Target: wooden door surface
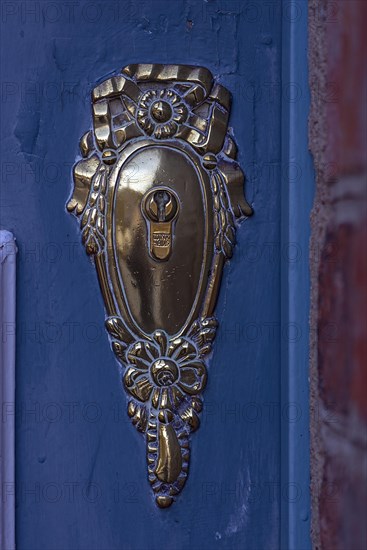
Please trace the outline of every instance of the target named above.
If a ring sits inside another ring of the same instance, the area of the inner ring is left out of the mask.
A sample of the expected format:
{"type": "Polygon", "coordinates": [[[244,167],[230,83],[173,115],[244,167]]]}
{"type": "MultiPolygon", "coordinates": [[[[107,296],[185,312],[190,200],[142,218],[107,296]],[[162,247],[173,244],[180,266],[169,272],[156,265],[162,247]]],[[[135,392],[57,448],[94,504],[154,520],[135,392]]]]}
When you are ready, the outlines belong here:
{"type": "Polygon", "coordinates": [[[296,249],[281,249],[282,205],[282,97],[293,89],[282,86],[283,17],[280,3],[188,0],[55,2],[30,0],[3,4],[2,40],[8,52],[2,63],[2,142],[3,194],[1,224],[15,234],[18,247],[16,409],[16,533],[18,550],[217,549],[275,549],[281,547],[281,513],[289,487],[282,486],[282,423],[298,410],[282,408],[282,338],[297,338],[296,329],[282,323],[281,260],[296,249]],[[129,424],[120,373],[104,328],[104,307],[95,271],[80,242],[78,223],[66,212],[65,204],[71,192],[72,168],[78,154],[77,143],[91,122],[90,92],[98,82],[131,63],[174,63],[206,66],[233,96],[230,123],[239,149],[238,160],[246,175],[246,195],[255,213],[239,225],[234,257],[226,264],[216,312],[220,324],[209,365],[200,430],[192,436],[191,470],[184,490],[169,510],[155,507],[147,480],[143,439],[129,424]]]}

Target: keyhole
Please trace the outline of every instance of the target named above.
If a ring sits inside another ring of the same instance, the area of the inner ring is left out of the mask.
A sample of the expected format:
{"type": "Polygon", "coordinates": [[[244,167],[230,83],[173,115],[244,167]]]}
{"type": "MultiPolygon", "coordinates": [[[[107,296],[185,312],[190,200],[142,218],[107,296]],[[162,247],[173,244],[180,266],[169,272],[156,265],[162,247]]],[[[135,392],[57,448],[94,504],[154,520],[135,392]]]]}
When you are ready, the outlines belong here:
{"type": "Polygon", "coordinates": [[[164,190],[160,190],[155,193],[153,198],[155,203],[157,204],[158,214],[158,221],[160,222],[164,222],[166,217],[166,207],[170,200],[170,197],[168,193],[164,190]]]}
{"type": "Polygon", "coordinates": [[[147,234],[150,256],[157,261],[164,261],[168,259],[172,251],[174,222],[178,215],[179,209],[179,204],[177,195],[171,190],[161,187],[152,187],[142,199],[142,212],[147,222],[147,234]]]}

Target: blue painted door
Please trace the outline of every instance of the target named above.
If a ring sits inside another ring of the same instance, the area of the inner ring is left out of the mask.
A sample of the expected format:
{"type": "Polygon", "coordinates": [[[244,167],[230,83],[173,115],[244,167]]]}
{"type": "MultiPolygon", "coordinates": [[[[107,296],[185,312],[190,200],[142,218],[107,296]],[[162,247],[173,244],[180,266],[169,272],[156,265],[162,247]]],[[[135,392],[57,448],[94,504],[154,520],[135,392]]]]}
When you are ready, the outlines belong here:
{"type": "Polygon", "coordinates": [[[281,218],[281,169],[282,15],[278,5],[215,0],[56,2],[26,0],[4,3],[2,15],[2,39],[9,53],[2,62],[2,226],[14,232],[18,246],[17,412],[16,453],[16,533],[18,550],[217,549],[280,549],[282,484],[281,469],[281,287],[279,253],[281,218]],[[220,325],[210,364],[201,428],[192,438],[192,455],[189,479],[183,492],[171,509],[159,510],[153,503],[147,481],[143,440],[129,424],[119,372],[104,329],[104,307],[94,270],[80,243],[78,226],[63,207],[71,191],[71,169],[77,154],[78,139],[90,124],[90,92],[96,82],[128,64],[141,62],[196,64],[206,66],[233,95],[231,122],[239,149],[239,161],[247,176],[246,194],[256,213],[239,227],[234,257],[226,266],[217,309],[220,325]]]}

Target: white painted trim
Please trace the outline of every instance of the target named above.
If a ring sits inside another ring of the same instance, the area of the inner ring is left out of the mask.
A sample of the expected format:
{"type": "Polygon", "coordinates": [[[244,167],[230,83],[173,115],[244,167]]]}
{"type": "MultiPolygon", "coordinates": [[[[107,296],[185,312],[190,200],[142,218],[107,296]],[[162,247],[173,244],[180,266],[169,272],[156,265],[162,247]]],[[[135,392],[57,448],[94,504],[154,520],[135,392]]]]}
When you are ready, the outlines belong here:
{"type": "Polygon", "coordinates": [[[16,294],[16,247],[13,235],[8,231],[0,230],[0,322],[1,326],[0,339],[0,377],[1,405],[0,440],[0,480],[1,484],[0,515],[0,550],[13,550],[15,546],[15,320],[16,312],[15,308],[16,294]]]}

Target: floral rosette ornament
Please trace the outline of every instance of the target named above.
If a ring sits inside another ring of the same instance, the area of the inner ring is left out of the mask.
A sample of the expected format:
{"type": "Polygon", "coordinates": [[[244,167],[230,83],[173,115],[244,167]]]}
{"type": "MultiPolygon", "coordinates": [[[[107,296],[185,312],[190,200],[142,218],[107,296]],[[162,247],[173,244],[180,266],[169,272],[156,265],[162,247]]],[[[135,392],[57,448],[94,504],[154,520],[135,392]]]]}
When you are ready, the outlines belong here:
{"type": "Polygon", "coordinates": [[[146,433],[150,442],[148,448],[148,462],[149,480],[155,489],[161,493],[168,489],[169,494],[157,496],[157,501],[162,507],[170,504],[173,496],[179,492],[185,482],[188,469],[189,448],[188,441],[188,433],[197,429],[199,425],[198,413],[202,408],[202,402],[198,396],[205,387],[207,377],[205,364],[200,358],[195,344],[186,338],[169,339],[163,331],[156,331],[152,337],[152,341],[141,340],[134,343],[126,351],[127,368],[124,375],[124,384],[127,391],[135,399],[128,402],[128,413],[137,429],[146,433]],[[160,423],[157,430],[157,419],[160,423]]]}
{"type": "MultiPolygon", "coordinates": [[[[166,420],[165,412],[172,413],[189,398],[198,394],[204,389],[206,381],[206,368],[204,362],[200,359],[195,345],[186,338],[178,338],[170,341],[165,333],[157,330],[152,336],[152,342],[142,340],[131,345],[126,352],[127,364],[127,369],[124,376],[125,387],[130,394],[141,402],[151,401],[152,407],[159,411],[158,417],[162,422],[166,420]]],[[[198,427],[199,419],[193,410],[191,413],[193,420],[189,423],[194,430],[198,427]]],[[[196,398],[194,402],[197,409],[199,402],[196,398]]],[[[189,407],[195,407],[191,402],[189,407]]]]}
{"type": "Polygon", "coordinates": [[[188,109],[179,96],[172,89],[165,89],[158,91],[154,90],[150,90],[144,94],[139,103],[137,113],[137,121],[141,128],[149,135],[154,135],[157,139],[166,138],[174,136],[178,129],[180,124],[186,121],[188,114],[188,109]]]}
{"type": "Polygon", "coordinates": [[[108,330],[114,339],[112,343],[113,349],[125,367],[123,378],[123,384],[130,397],[128,404],[128,414],[137,430],[147,434],[147,447],[148,477],[154,491],[157,495],[156,500],[159,507],[168,507],[185,483],[188,474],[190,450],[189,445],[189,434],[197,429],[200,424],[199,414],[202,409],[201,393],[205,387],[207,379],[207,370],[203,357],[210,351],[218,323],[215,318],[193,323],[188,337],[170,338],[164,331],[158,330],[153,333],[151,339],[137,340],[127,347],[120,339],[124,327],[119,318],[109,318],[106,324],[108,330]]]}
{"type": "Polygon", "coordinates": [[[187,481],[190,453],[190,434],[199,427],[203,393],[207,379],[206,356],[210,353],[217,326],[214,311],[225,261],[232,256],[235,243],[236,222],[251,214],[252,210],[244,197],[244,175],[236,159],[237,148],[228,125],[231,99],[228,90],[214,80],[211,72],[202,66],[138,64],[127,66],[118,74],[100,83],[92,92],[93,127],[84,134],[80,141],[81,157],[74,167],[74,190],[66,208],[80,220],[82,240],[95,265],[107,313],[106,327],[110,335],[113,350],[123,369],[123,384],[128,397],[127,412],[133,424],[145,436],[148,476],[157,503],[162,509],[170,506],[187,481]]]}

